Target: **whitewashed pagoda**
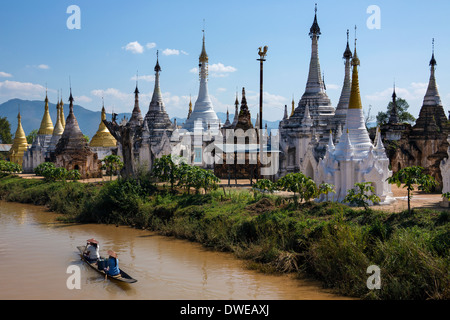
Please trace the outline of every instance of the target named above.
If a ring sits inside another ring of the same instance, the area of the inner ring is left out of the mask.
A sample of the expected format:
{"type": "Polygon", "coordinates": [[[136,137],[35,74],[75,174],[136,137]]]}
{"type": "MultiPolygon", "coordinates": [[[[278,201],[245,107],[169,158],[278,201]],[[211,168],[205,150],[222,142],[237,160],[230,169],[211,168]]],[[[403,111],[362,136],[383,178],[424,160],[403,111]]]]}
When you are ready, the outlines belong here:
{"type": "Polygon", "coordinates": [[[370,182],[374,188],[376,194],[380,199],[380,204],[387,204],[396,200],[392,197],[390,184],[385,180],[393,173],[389,169],[389,162],[381,138],[379,129],[377,129],[377,135],[375,143],[373,145],[366,128],[359,89],[358,70],[360,63],[356,50],[356,38],[355,40],[355,48],[352,60],[352,80],[348,108],[346,114],[346,120],[343,132],[338,144],[334,146],[331,130],[329,136],[327,150],[324,157],[319,161],[317,173],[314,179],[317,184],[325,182],[334,185],[336,193],[333,197],[333,201],[343,201],[349,190],[355,188],[355,183],[370,182]]]}
{"type": "Polygon", "coordinates": [[[297,106],[288,119],[287,114],[287,106],[285,106],[285,115],[279,126],[280,140],[280,170],[278,176],[283,176],[288,173],[300,171],[313,178],[317,167],[317,162],[320,156],[324,154],[328,139],[330,124],[335,115],[335,110],[327,94],[321,72],[318,49],[318,41],[321,33],[317,18],[317,7],[316,5],[314,19],[309,34],[311,41],[311,54],[308,77],[305,90],[297,106]]]}

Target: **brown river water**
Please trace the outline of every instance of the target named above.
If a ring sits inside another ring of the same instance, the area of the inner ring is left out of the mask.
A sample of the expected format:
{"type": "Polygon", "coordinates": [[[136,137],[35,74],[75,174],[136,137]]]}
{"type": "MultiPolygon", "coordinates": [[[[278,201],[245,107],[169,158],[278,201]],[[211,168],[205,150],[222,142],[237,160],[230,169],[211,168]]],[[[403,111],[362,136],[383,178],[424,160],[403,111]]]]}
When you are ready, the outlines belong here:
{"type": "Polygon", "coordinates": [[[317,282],[295,279],[290,276],[274,276],[246,269],[243,261],[235,258],[232,254],[212,251],[192,242],[161,236],[150,231],[109,225],[87,224],[66,224],[55,221],[57,214],[48,211],[43,207],[0,201],[0,300],[30,300],[40,299],[49,300],[118,299],[153,300],[182,300],[186,299],[205,300],[328,300],[346,299],[322,289],[317,282]],[[116,251],[119,257],[119,266],[139,281],[132,284],[125,284],[110,280],[105,280],[103,276],[88,266],[81,260],[76,246],[86,245],[86,240],[93,237],[100,241],[100,254],[105,256],[108,249],[116,251]],[[78,267],[80,288],[68,288],[67,281],[73,273],[67,271],[78,267]]]}

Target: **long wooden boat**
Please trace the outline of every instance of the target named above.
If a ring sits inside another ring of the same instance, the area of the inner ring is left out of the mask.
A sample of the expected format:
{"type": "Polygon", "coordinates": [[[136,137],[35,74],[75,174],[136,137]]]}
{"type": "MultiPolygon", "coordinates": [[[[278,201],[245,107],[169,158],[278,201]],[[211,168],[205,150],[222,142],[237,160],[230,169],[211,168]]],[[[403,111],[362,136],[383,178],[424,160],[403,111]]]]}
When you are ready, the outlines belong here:
{"type": "Polygon", "coordinates": [[[76,248],[80,251],[80,255],[83,261],[85,262],[92,268],[103,275],[104,277],[105,275],[110,279],[111,279],[122,282],[129,283],[133,283],[137,282],[137,280],[133,278],[121,269],[118,270],[120,270],[120,274],[113,276],[108,275],[104,270],[99,270],[96,263],[92,263],[87,260],[84,256],[83,253],[85,249],[85,246],[79,246],[76,248]]]}

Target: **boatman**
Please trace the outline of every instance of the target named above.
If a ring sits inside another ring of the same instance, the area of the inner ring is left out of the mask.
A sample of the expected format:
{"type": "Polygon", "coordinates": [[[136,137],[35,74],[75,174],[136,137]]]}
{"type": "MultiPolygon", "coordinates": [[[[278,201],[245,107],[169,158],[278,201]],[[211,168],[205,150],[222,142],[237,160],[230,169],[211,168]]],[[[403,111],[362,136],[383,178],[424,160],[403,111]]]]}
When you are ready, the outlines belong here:
{"type": "Polygon", "coordinates": [[[84,257],[91,263],[98,262],[96,261],[100,258],[99,251],[99,242],[93,238],[87,240],[87,243],[85,251],[83,253],[84,257]]]}
{"type": "Polygon", "coordinates": [[[118,265],[119,262],[117,254],[112,250],[108,250],[108,252],[107,252],[109,256],[107,264],[107,268],[106,266],[105,271],[108,275],[112,276],[115,276],[120,274],[119,263],[118,265]]]}

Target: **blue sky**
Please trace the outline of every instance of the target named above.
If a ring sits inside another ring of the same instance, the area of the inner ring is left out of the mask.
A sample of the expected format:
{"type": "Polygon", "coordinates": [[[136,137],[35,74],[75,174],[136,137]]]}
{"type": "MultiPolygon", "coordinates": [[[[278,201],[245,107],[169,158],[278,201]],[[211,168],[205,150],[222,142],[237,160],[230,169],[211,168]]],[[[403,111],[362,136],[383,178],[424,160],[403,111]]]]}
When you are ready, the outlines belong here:
{"type": "Polygon", "coordinates": [[[432,38],[435,38],[436,74],[440,94],[445,108],[450,104],[450,48],[449,36],[450,2],[445,0],[423,1],[339,1],[325,0],[317,1],[261,0],[221,1],[203,0],[175,1],[131,0],[127,1],[97,0],[49,0],[31,1],[2,1],[0,6],[0,104],[12,98],[31,99],[44,99],[46,85],[50,101],[55,103],[58,90],[62,90],[64,102],[68,99],[70,75],[75,103],[95,111],[100,110],[103,96],[107,112],[131,112],[134,102],[135,77],[138,70],[142,113],[147,112],[154,85],[154,66],[158,49],[161,68],[161,88],[169,116],[186,117],[190,95],[194,104],[198,90],[199,78],[196,69],[201,48],[203,25],[206,31],[206,47],[210,64],[209,91],[216,111],[225,113],[228,107],[233,114],[236,91],[240,92],[245,86],[250,110],[254,118],[258,109],[259,77],[258,47],[268,45],[269,49],[264,68],[264,114],[266,120],[277,120],[282,118],[285,103],[290,108],[293,95],[297,105],[304,91],[309,65],[311,42],[308,33],[314,18],[314,3],[318,3],[318,20],[322,34],[319,40],[319,54],[328,94],[334,106],[338,103],[344,75],[342,55],[346,44],[346,30],[350,28],[350,39],[352,51],[354,40],[354,26],[357,25],[357,48],[360,61],[360,85],[362,101],[366,113],[370,105],[372,115],[385,110],[391,98],[393,82],[395,78],[398,96],[407,100],[412,114],[418,116],[428,81],[432,38]],[[66,12],[69,5],[77,5],[81,12],[81,30],[68,30],[66,22],[71,15],[66,12]],[[380,29],[369,29],[366,24],[371,15],[366,9],[372,4],[380,8],[380,29]]]}

